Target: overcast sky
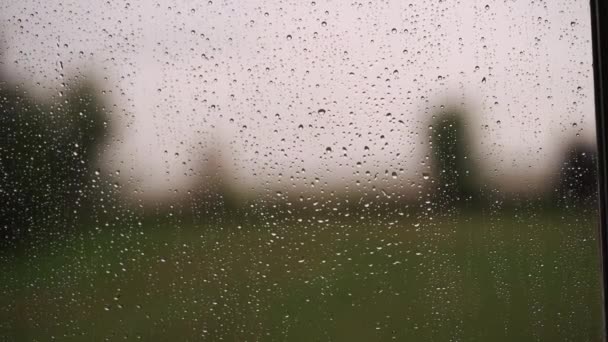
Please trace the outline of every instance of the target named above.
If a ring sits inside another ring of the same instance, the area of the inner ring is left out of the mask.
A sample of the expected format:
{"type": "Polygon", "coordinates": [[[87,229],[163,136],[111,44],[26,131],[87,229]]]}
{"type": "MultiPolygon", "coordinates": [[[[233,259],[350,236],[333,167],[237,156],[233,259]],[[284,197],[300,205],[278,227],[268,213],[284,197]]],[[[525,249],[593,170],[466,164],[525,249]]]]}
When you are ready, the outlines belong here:
{"type": "Polygon", "coordinates": [[[433,115],[439,115],[442,106],[459,106],[470,114],[468,130],[474,145],[470,155],[482,164],[486,181],[500,187],[541,183],[554,170],[565,145],[576,141],[594,143],[593,81],[588,1],[394,1],[372,2],[330,1],[128,1],[37,1],[23,0],[0,3],[0,17],[6,54],[2,68],[11,75],[24,81],[38,96],[57,96],[64,82],[69,87],[75,75],[95,75],[111,114],[116,136],[105,167],[110,170],[119,169],[129,187],[156,193],[189,186],[204,157],[219,149],[236,184],[259,190],[308,187],[315,178],[329,188],[339,188],[368,179],[366,171],[395,189],[421,181],[422,173],[428,171],[428,137],[433,115]]]}

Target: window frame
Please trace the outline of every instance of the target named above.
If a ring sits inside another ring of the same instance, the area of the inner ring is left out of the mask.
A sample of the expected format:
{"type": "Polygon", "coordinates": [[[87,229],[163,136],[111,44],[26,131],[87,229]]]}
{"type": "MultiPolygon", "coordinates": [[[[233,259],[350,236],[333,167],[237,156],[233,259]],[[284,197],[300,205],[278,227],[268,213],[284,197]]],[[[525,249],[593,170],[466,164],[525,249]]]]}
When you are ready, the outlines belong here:
{"type": "Polygon", "coordinates": [[[599,245],[601,256],[603,303],[604,341],[608,340],[608,316],[607,312],[608,304],[608,227],[607,217],[608,205],[607,199],[608,189],[608,155],[608,114],[607,110],[608,100],[608,2],[601,0],[590,0],[593,56],[593,64],[595,95],[595,107],[598,161],[597,169],[598,175],[599,210],[600,218],[598,228],[599,245]]]}

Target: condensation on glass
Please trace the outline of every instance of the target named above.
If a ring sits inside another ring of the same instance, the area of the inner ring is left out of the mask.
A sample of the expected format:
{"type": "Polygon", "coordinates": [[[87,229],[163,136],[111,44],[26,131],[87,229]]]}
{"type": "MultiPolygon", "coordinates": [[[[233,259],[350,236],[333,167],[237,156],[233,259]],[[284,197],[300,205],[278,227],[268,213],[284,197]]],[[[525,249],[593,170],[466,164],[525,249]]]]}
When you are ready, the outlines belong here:
{"type": "Polygon", "coordinates": [[[217,341],[601,341],[602,330],[597,221],[592,60],[588,1],[400,1],[370,2],[310,1],[233,2],[227,1],[24,1],[0,3],[0,334],[11,340],[194,340],[217,341]]]}

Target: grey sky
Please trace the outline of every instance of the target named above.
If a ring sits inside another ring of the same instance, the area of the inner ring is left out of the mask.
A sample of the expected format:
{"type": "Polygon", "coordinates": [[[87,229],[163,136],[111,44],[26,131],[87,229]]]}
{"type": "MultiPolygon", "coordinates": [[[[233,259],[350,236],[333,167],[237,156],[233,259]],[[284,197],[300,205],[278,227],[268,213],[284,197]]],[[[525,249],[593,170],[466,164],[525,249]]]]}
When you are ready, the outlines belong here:
{"type": "Polygon", "coordinates": [[[562,147],[573,141],[594,142],[593,86],[588,1],[395,1],[373,2],[324,1],[162,1],[99,2],[95,1],[8,1],[0,6],[0,16],[7,54],[3,68],[43,96],[56,96],[74,75],[94,73],[103,88],[116,127],[115,152],[108,154],[107,169],[119,169],[132,187],[159,194],[171,188],[186,188],[193,177],[187,176],[200,166],[199,156],[219,147],[239,184],[254,189],[307,187],[314,177],[334,188],[352,184],[366,172],[379,173],[384,185],[396,189],[421,180],[432,114],[440,112],[440,105],[461,104],[471,114],[469,131],[475,143],[474,157],[481,160],[485,177],[496,186],[517,189],[543,181],[558,161],[562,147]],[[398,172],[397,180],[385,175],[386,170],[398,172]]]}

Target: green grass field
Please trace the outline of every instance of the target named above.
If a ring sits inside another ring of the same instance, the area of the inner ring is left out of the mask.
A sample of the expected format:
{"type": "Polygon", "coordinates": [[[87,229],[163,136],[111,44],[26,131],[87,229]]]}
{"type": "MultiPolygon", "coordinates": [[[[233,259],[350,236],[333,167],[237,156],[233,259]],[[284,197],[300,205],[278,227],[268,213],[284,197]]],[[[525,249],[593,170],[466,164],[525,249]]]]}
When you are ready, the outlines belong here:
{"type": "Polygon", "coordinates": [[[1,260],[0,334],[7,341],[81,341],[126,340],[163,341],[176,340],[241,341],[600,341],[602,332],[599,270],[595,218],[580,214],[536,213],[521,214],[516,211],[502,214],[462,214],[416,220],[412,218],[311,218],[276,218],[190,224],[179,222],[145,223],[140,226],[82,230],[44,244],[34,243],[17,251],[4,251],[1,260]]]}

